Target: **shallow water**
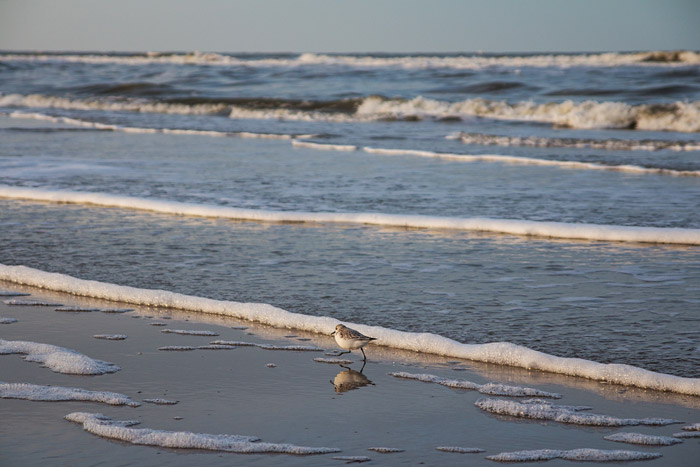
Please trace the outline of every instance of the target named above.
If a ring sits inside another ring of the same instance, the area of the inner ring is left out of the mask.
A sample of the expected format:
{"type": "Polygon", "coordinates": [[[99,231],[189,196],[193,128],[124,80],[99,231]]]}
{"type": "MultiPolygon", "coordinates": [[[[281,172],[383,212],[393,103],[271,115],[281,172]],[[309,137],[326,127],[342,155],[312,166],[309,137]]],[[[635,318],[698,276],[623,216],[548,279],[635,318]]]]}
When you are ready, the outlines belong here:
{"type": "MultiPolygon", "coordinates": [[[[0,185],[124,195],[137,198],[288,212],[361,212],[465,218],[476,217],[605,225],[619,231],[625,226],[699,230],[700,171],[698,123],[698,54],[690,51],[680,55],[600,54],[497,56],[466,55],[432,56],[204,55],[70,55],[6,54],[0,57],[0,185]],[[497,154],[521,159],[477,161],[376,153],[366,147],[464,155],[497,154]],[[162,130],[213,131],[220,134],[182,135],[162,130]],[[288,139],[250,139],[240,131],[288,139]]],[[[556,355],[630,364],[665,373],[697,378],[700,358],[700,255],[697,246],[668,246],[627,242],[575,241],[493,234],[351,225],[257,223],[180,217],[121,209],[0,199],[0,261],[112,283],[159,289],[218,299],[269,303],[294,312],[398,329],[439,334],[467,343],[508,341],[556,355]]]]}
{"type": "Polygon", "coordinates": [[[665,373],[696,377],[699,361],[695,309],[700,270],[697,248],[523,239],[511,236],[373,227],[323,226],[260,223],[184,218],[123,210],[0,200],[4,231],[11,232],[0,241],[3,264],[19,264],[87,279],[233,301],[269,303],[289,311],[405,330],[431,332],[469,343],[508,341],[556,355],[582,358],[602,362],[626,363],[665,373]]]}
{"type": "MultiPolygon", "coordinates": [[[[173,310],[142,307],[124,314],[56,312],[49,308],[0,305],[0,315],[14,317],[19,321],[1,328],[5,339],[44,342],[76,349],[93,358],[116,362],[122,369],[116,373],[99,376],[79,376],[56,373],[14,355],[0,355],[1,372],[13,381],[123,393],[139,403],[154,397],[180,401],[174,405],[143,404],[135,408],[84,402],[41,402],[0,399],[0,413],[4,427],[11,427],[0,439],[2,465],[41,465],[56,463],[78,465],[156,465],[229,464],[258,465],[331,465],[333,456],[369,456],[378,465],[399,465],[423,462],[427,465],[459,465],[465,462],[486,463],[485,456],[525,449],[620,449],[660,453],[664,456],[648,465],[694,465],[699,447],[692,439],[671,447],[624,445],[603,439],[622,430],[668,436],[681,430],[683,423],[659,427],[592,427],[490,415],[474,405],[484,394],[391,377],[390,372],[430,373],[444,378],[467,380],[481,384],[491,381],[561,393],[564,397],[556,404],[592,406],[594,413],[627,418],[662,417],[694,422],[699,418],[698,398],[624,387],[553,374],[461,361],[373,346],[367,348],[369,360],[362,372],[371,383],[346,392],[337,392],[331,382],[343,377],[348,369],[312,361],[319,354],[263,350],[257,347],[240,347],[233,350],[197,350],[189,352],[168,352],[156,350],[165,345],[206,345],[213,337],[166,334],[154,322],[167,323],[165,328],[214,331],[223,339],[282,345],[301,343],[333,350],[337,347],[331,337],[270,328],[227,318],[173,310]],[[260,436],[264,441],[341,448],[342,453],[316,456],[249,455],[131,445],[120,441],[103,439],[62,418],[75,411],[104,413],[115,420],[140,420],[137,428],[260,436]],[[460,454],[437,451],[438,445],[483,448],[482,454],[460,454]],[[91,336],[107,332],[128,335],[123,341],[104,341],[91,336]],[[371,447],[401,448],[404,452],[385,455],[367,450],[371,447]]],[[[32,293],[34,298],[94,309],[126,305],[3,284],[4,288],[32,293]]],[[[361,371],[360,355],[350,355],[352,370],[361,371]]]]}

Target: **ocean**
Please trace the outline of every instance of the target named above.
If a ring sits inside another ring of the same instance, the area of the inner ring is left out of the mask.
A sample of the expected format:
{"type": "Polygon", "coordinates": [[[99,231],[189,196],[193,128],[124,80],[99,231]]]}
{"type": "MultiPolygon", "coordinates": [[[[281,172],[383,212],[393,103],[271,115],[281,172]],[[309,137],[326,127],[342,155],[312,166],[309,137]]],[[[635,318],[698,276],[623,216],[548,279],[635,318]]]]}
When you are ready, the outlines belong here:
{"type": "MultiPolygon", "coordinates": [[[[470,346],[502,341],[552,355],[601,363],[619,363],[676,376],[700,378],[700,52],[683,51],[573,54],[389,54],[37,53],[1,52],[0,61],[0,263],[104,283],[239,303],[262,303],[303,316],[406,332],[401,341],[436,334],[470,346]]],[[[413,345],[415,350],[441,353],[440,347],[413,345]]],[[[281,324],[295,327],[295,318],[281,324]]]]}

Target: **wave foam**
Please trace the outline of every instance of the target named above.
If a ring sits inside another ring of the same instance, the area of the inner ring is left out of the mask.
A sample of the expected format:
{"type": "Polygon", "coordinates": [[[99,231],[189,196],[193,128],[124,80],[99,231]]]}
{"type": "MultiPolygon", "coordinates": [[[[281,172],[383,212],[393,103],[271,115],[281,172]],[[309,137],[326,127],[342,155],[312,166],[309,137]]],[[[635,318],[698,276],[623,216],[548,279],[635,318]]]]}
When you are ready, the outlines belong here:
{"type": "Polygon", "coordinates": [[[587,426],[603,426],[610,427],[643,425],[656,426],[663,426],[682,422],[669,419],[650,418],[638,419],[625,419],[604,415],[589,413],[582,413],[574,407],[562,406],[538,399],[521,402],[483,398],[475,402],[476,406],[484,411],[498,415],[505,415],[514,417],[538,420],[549,420],[563,423],[587,426]]]}
{"type": "Polygon", "coordinates": [[[588,448],[570,450],[555,450],[551,449],[535,450],[528,450],[502,453],[495,455],[487,456],[487,459],[500,462],[526,462],[543,461],[555,459],[561,459],[575,461],[600,462],[613,462],[656,459],[662,457],[660,453],[643,452],[620,450],[604,450],[588,448]]]}
{"type": "Polygon", "coordinates": [[[435,216],[370,213],[349,213],[282,211],[259,210],[187,203],[95,193],[54,190],[44,190],[0,185],[0,198],[90,205],[106,207],[116,207],[185,216],[220,218],[266,222],[325,223],[358,224],[437,229],[489,232],[550,238],[630,242],[700,245],[700,229],[666,228],[549,222],[503,219],[442,217],[435,216]]]}
{"type": "Polygon", "coordinates": [[[682,427],[683,430],[688,431],[696,431],[700,432],[700,423],[696,423],[692,424],[682,427]]]}
{"type": "Polygon", "coordinates": [[[400,149],[387,149],[368,147],[362,147],[363,151],[373,154],[393,156],[404,155],[433,158],[459,162],[491,162],[520,165],[531,165],[557,167],[566,169],[610,171],[643,174],[700,177],[700,170],[681,170],[660,168],[644,167],[633,165],[609,165],[597,163],[543,159],[515,156],[489,154],[475,155],[443,153],[422,150],[400,149]]]}
{"type": "MultiPolygon", "coordinates": [[[[221,132],[217,131],[184,129],[128,127],[110,124],[106,124],[65,117],[58,117],[37,113],[13,112],[7,115],[13,118],[33,119],[74,125],[101,130],[131,133],[158,133],[180,135],[191,135],[217,137],[233,137],[263,139],[291,140],[293,146],[321,150],[350,151],[361,150],[370,154],[385,155],[404,155],[433,158],[461,162],[490,162],[523,165],[551,166],[568,169],[599,170],[646,174],[680,176],[700,176],[700,170],[682,170],[626,165],[610,165],[595,163],[485,154],[476,155],[443,153],[423,150],[362,147],[351,145],[340,145],[317,143],[299,140],[311,138],[317,135],[304,135],[240,132],[221,132]]],[[[700,150],[700,145],[682,142],[647,141],[639,143],[632,141],[608,140],[604,141],[590,140],[561,140],[563,145],[565,141],[590,141],[592,145],[603,145],[606,149],[645,150],[659,149],[682,150],[700,150]]],[[[521,138],[514,138],[480,135],[475,141],[467,133],[458,133],[447,137],[453,139],[463,139],[466,144],[491,144],[480,142],[484,138],[489,141],[494,140],[499,145],[502,140],[513,141],[515,146],[521,138]]],[[[558,139],[534,138],[521,139],[535,144],[542,139],[542,145],[558,139]]],[[[530,145],[526,141],[523,145],[530,145]]]]}
{"type": "Polygon", "coordinates": [[[631,105],[620,102],[602,102],[592,101],[576,102],[569,100],[561,102],[539,103],[524,101],[513,103],[480,99],[469,99],[454,103],[418,97],[410,100],[388,99],[377,97],[369,97],[364,99],[356,112],[356,116],[378,119],[401,119],[412,116],[440,118],[473,116],[504,120],[545,122],[561,127],[581,129],[616,128],[656,131],[700,132],[700,102],[677,102],[670,104],[651,104],[631,105]]]}
{"type": "Polygon", "coordinates": [[[225,103],[184,104],[134,99],[97,98],[85,99],[74,99],[55,96],[10,94],[0,96],[0,107],[55,108],[73,110],[91,110],[194,115],[226,115],[234,119],[283,120],[317,122],[357,122],[416,119],[447,119],[469,117],[478,117],[502,120],[544,122],[560,127],[580,129],[615,128],[655,131],[700,132],[700,101],[632,105],[621,102],[571,101],[540,103],[525,101],[510,103],[505,101],[480,99],[468,99],[458,102],[449,102],[419,97],[408,100],[370,96],[360,100],[353,113],[296,109],[287,106],[259,109],[225,103]]]}
{"type": "Polygon", "coordinates": [[[33,112],[12,112],[8,114],[0,113],[0,115],[6,115],[12,118],[23,119],[32,119],[42,121],[48,121],[54,123],[60,123],[98,130],[142,134],[155,134],[160,133],[164,134],[181,135],[206,136],[211,137],[235,137],[253,139],[291,140],[295,138],[311,138],[317,135],[309,134],[302,134],[298,135],[292,134],[263,133],[243,132],[227,132],[208,130],[133,127],[112,124],[108,124],[67,117],[59,117],[33,112]]]}
{"type": "Polygon", "coordinates": [[[498,383],[492,383],[480,384],[464,380],[456,380],[439,377],[435,375],[425,374],[413,374],[405,372],[396,372],[388,374],[398,378],[419,380],[419,381],[438,384],[455,389],[476,390],[483,394],[499,396],[520,397],[545,397],[558,399],[562,397],[561,394],[547,392],[536,389],[524,387],[506,385],[498,383]]]}
{"type": "Polygon", "coordinates": [[[181,330],[169,329],[165,329],[160,332],[165,333],[170,333],[182,335],[205,336],[218,336],[219,334],[213,331],[199,330],[181,330]]]}
{"type": "Polygon", "coordinates": [[[475,70],[494,67],[563,67],[662,66],[694,65],[700,63],[700,54],[695,51],[655,51],[628,53],[550,54],[515,56],[491,56],[480,54],[470,54],[450,56],[431,55],[395,56],[351,55],[339,55],[304,53],[297,56],[274,58],[248,58],[215,53],[197,52],[178,54],[151,52],[126,56],[90,54],[8,54],[0,55],[0,61],[72,62],[77,63],[134,65],[161,64],[224,66],[270,67],[334,66],[366,68],[441,69],[464,69],[475,70]]]}
{"type": "Polygon", "coordinates": [[[50,369],[55,372],[66,374],[93,375],[99,375],[109,373],[113,373],[119,371],[120,367],[112,363],[93,359],[81,354],[76,351],[52,345],[25,341],[11,341],[0,339],[0,355],[17,354],[25,354],[24,360],[30,362],[37,362],[50,369]]]}
{"type": "Polygon", "coordinates": [[[447,452],[464,454],[471,453],[479,453],[486,452],[482,449],[478,448],[465,447],[451,446],[439,446],[434,449],[439,450],[437,451],[447,452]]]}
{"type": "Polygon", "coordinates": [[[604,437],[605,440],[635,444],[661,446],[668,446],[676,444],[684,442],[680,438],[661,436],[655,436],[646,434],[638,433],[620,432],[604,437]]]}
{"type": "Polygon", "coordinates": [[[317,143],[295,140],[293,140],[291,144],[295,147],[300,147],[305,148],[325,150],[344,151],[355,151],[358,149],[357,146],[351,145],[343,145],[325,144],[317,143]]]}
{"type": "Polygon", "coordinates": [[[682,431],[684,432],[674,433],[672,437],[685,439],[696,438],[700,438],[700,432],[688,431],[682,431]]]}
{"type": "MultiPolygon", "coordinates": [[[[576,358],[566,358],[550,355],[521,346],[505,342],[482,344],[464,344],[442,336],[428,333],[412,333],[375,326],[346,323],[363,334],[376,336],[378,345],[451,357],[550,372],[631,386],[700,396],[700,379],[661,374],[628,365],[598,363],[576,358]]],[[[0,264],[0,280],[84,296],[143,305],[174,308],[226,316],[257,322],[275,327],[301,330],[326,335],[330,334],[338,323],[337,319],[329,317],[318,317],[289,312],[268,304],[231,302],[185,295],[161,290],[150,290],[79,279],[67,275],[46,272],[22,266],[9,266],[0,264]]]]}
{"type": "MultiPolygon", "coordinates": [[[[283,345],[261,344],[246,342],[234,341],[218,340],[210,343],[213,346],[218,346],[222,348],[233,348],[241,346],[248,347],[256,347],[267,350],[278,351],[299,351],[322,352],[323,349],[314,346],[292,345],[283,345]]],[[[299,316],[305,316],[304,314],[299,316]]]]}
{"type": "Polygon", "coordinates": [[[221,434],[211,434],[167,431],[141,428],[140,430],[130,426],[140,422],[130,421],[124,422],[114,421],[102,414],[79,412],[75,412],[64,416],[66,420],[83,425],[84,430],[101,437],[123,441],[137,445],[155,446],[168,448],[197,449],[239,453],[273,453],[299,455],[328,454],[341,451],[335,448],[297,446],[289,444],[280,444],[261,442],[258,437],[221,434]]]}
{"type": "Polygon", "coordinates": [[[142,404],[134,401],[127,396],[118,393],[101,391],[92,391],[79,388],[64,387],[58,386],[46,386],[27,383],[6,383],[0,382],[0,398],[9,399],[19,399],[33,401],[83,401],[98,402],[117,406],[126,405],[132,407],[137,407],[142,404]]]}
{"type": "Polygon", "coordinates": [[[584,148],[621,151],[656,151],[661,150],[684,151],[695,151],[700,150],[700,143],[689,141],[638,140],[627,140],[611,139],[603,140],[572,138],[547,138],[530,136],[526,137],[514,137],[460,132],[449,136],[446,139],[457,139],[467,144],[509,147],[513,146],[520,147],[572,148],[584,148]]]}

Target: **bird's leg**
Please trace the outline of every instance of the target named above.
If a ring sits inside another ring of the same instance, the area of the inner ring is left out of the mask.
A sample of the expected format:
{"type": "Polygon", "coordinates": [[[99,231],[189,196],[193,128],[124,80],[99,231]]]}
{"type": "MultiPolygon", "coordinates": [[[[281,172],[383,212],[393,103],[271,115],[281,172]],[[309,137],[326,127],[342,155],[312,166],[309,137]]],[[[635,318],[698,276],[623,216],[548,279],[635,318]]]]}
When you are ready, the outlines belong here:
{"type": "Polygon", "coordinates": [[[363,357],[363,361],[366,362],[366,356],[364,352],[363,348],[360,348],[361,352],[362,350],[363,357]]]}
{"type": "Polygon", "coordinates": [[[339,356],[350,353],[352,352],[349,350],[345,352],[341,352],[337,353],[336,357],[337,356],[339,356]]]}

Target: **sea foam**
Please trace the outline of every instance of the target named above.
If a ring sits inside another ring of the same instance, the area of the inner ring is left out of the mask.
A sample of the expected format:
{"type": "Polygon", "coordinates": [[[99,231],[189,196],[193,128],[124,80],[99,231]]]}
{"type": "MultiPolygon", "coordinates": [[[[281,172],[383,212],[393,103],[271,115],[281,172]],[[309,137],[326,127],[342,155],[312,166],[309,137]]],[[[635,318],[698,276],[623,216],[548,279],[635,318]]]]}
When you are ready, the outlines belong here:
{"type": "MultiPolygon", "coordinates": [[[[51,108],[71,110],[86,110],[193,115],[225,115],[233,119],[276,120],[315,122],[365,122],[425,119],[460,119],[478,117],[498,120],[525,121],[548,123],[558,127],[581,129],[598,129],[607,128],[655,131],[700,132],[700,101],[678,101],[666,104],[642,104],[634,105],[623,102],[593,101],[576,102],[571,100],[541,103],[530,101],[511,102],[478,98],[454,102],[431,99],[420,96],[410,99],[391,99],[378,96],[369,96],[361,99],[354,112],[324,112],[315,110],[295,109],[282,105],[276,108],[260,109],[222,103],[185,104],[138,99],[126,99],[118,100],[103,98],[82,99],[33,94],[9,94],[0,96],[0,107],[51,108]]],[[[124,131],[158,133],[160,129],[129,129],[113,125],[95,124],[94,129],[111,129],[120,128],[124,131]]]]}
{"type": "Polygon", "coordinates": [[[638,140],[608,139],[599,140],[595,139],[573,138],[541,137],[530,136],[526,137],[505,136],[477,133],[458,132],[447,136],[447,139],[459,140],[466,144],[512,147],[510,146],[557,148],[571,148],[584,149],[584,148],[619,151],[657,151],[661,150],[682,151],[695,151],[700,150],[700,143],[692,141],[638,140]]]}
{"type": "Polygon", "coordinates": [[[48,386],[25,383],[8,383],[0,382],[0,398],[9,399],[18,399],[34,401],[87,401],[104,403],[110,405],[125,405],[133,407],[137,407],[142,404],[134,401],[127,396],[118,393],[101,391],[94,391],[78,388],[55,386],[48,386]]]}
{"type": "MultiPolygon", "coordinates": [[[[344,323],[364,334],[374,336],[378,345],[444,356],[551,372],[643,388],[700,396],[700,379],[662,374],[624,364],[603,364],[576,358],[558,357],[507,342],[499,342],[483,344],[464,344],[442,336],[429,333],[413,333],[376,326],[344,323]]],[[[135,304],[174,308],[226,316],[257,322],[279,328],[293,329],[328,335],[334,330],[339,321],[331,317],[321,317],[292,313],[268,304],[225,301],[186,295],[167,291],[143,289],[75,278],[64,274],[46,272],[23,266],[0,265],[0,279],[20,284],[79,295],[135,304]]]]}
{"type": "Polygon", "coordinates": [[[50,369],[55,372],[66,374],[95,375],[99,375],[119,371],[120,367],[112,363],[93,359],[81,354],[76,351],[48,344],[38,343],[26,341],[11,341],[0,339],[0,355],[17,354],[21,354],[25,355],[24,360],[31,362],[37,362],[50,369]]]}
{"type": "Polygon", "coordinates": [[[543,461],[555,459],[561,459],[573,461],[588,462],[613,462],[656,459],[662,457],[659,453],[620,450],[604,450],[588,448],[568,450],[555,450],[551,449],[533,450],[500,453],[496,455],[487,456],[487,459],[500,462],[528,462],[543,461]]]}
{"type": "Polygon", "coordinates": [[[167,431],[143,428],[139,429],[130,427],[138,422],[133,421],[121,422],[112,420],[102,414],[79,412],[75,412],[65,416],[66,420],[83,425],[84,430],[102,437],[127,442],[131,444],[184,449],[199,449],[238,453],[271,453],[301,455],[323,454],[341,452],[336,448],[295,446],[291,444],[280,444],[261,442],[257,437],[234,435],[167,431]]]}
{"type": "Polygon", "coordinates": [[[562,397],[559,393],[552,393],[536,389],[524,387],[506,385],[498,383],[492,383],[480,384],[464,380],[458,380],[450,379],[428,374],[415,374],[404,372],[394,372],[389,374],[395,377],[405,379],[412,379],[425,382],[438,384],[455,389],[475,390],[483,394],[502,396],[519,397],[545,397],[558,399],[562,397]]]}
{"type": "Polygon", "coordinates": [[[635,444],[661,446],[669,446],[674,444],[683,443],[681,439],[675,437],[657,436],[639,433],[621,432],[604,437],[605,440],[635,444]]]}
{"type": "Polygon", "coordinates": [[[579,412],[583,408],[557,405],[547,401],[536,399],[519,402],[507,400],[483,398],[476,401],[475,405],[484,411],[498,415],[505,415],[520,418],[539,420],[548,420],[575,425],[612,427],[645,425],[654,426],[663,426],[682,422],[669,419],[650,418],[636,419],[625,419],[611,416],[579,412]]]}
{"type": "Polygon", "coordinates": [[[648,227],[552,222],[506,219],[442,217],[434,216],[372,213],[347,213],[259,210],[132,197],[107,194],[58,190],[48,190],[0,185],[0,198],[19,199],[60,203],[82,204],[95,206],[124,208],[186,216],[221,218],[267,222],[326,223],[379,225],[387,226],[474,231],[554,238],[609,241],[700,245],[700,229],[648,227]]]}
{"type": "Polygon", "coordinates": [[[598,163],[562,160],[491,154],[481,154],[475,155],[469,154],[444,153],[422,150],[378,148],[370,147],[363,147],[362,151],[373,154],[392,156],[410,156],[434,158],[456,162],[490,162],[519,165],[530,165],[556,167],[567,169],[590,170],[624,172],[638,174],[647,174],[700,177],[700,170],[681,170],[652,167],[644,167],[630,164],[622,165],[611,165],[598,163]]]}
{"type": "Polygon", "coordinates": [[[360,119],[384,120],[411,117],[426,118],[481,117],[499,120],[528,121],[550,123],[556,126],[580,129],[613,128],[657,131],[700,132],[700,101],[688,102],[677,101],[671,104],[657,105],[644,104],[632,105],[622,102],[604,102],[592,101],[576,102],[569,100],[561,102],[536,103],[532,101],[511,102],[481,99],[468,99],[458,102],[448,102],[425,98],[420,96],[410,100],[388,99],[377,97],[366,97],[353,115],[360,119]]]}

